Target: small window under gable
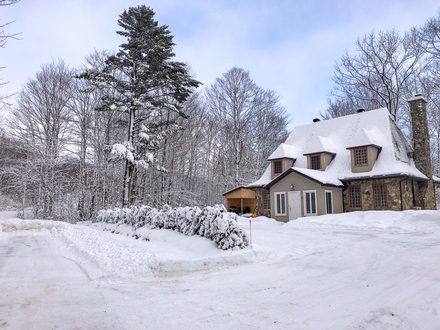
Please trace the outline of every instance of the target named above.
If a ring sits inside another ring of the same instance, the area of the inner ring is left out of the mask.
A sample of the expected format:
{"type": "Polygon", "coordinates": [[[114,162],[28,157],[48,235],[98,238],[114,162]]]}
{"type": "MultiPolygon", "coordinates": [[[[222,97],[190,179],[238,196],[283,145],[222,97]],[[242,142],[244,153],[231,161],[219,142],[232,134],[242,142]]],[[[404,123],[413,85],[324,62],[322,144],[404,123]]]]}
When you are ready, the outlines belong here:
{"type": "Polygon", "coordinates": [[[335,156],[335,154],[334,153],[326,152],[319,152],[321,153],[305,154],[303,156],[307,156],[307,160],[308,166],[309,169],[318,170],[324,171],[326,168],[331,162],[335,156]]]}
{"type": "Polygon", "coordinates": [[[283,172],[282,165],[282,160],[275,160],[274,162],[273,160],[274,168],[274,174],[279,174],[283,172]]]}
{"type": "Polygon", "coordinates": [[[376,145],[366,145],[368,146],[351,147],[346,149],[350,150],[351,164],[351,168],[353,173],[368,172],[372,170],[382,148],[376,145]]]}
{"type": "Polygon", "coordinates": [[[316,170],[320,170],[321,168],[321,154],[316,154],[314,155],[310,155],[310,168],[316,170]]]}
{"type": "Polygon", "coordinates": [[[355,166],[363,166],[368,165],[368,158],[367,147],[363,147],[359,148],[355,148],[354,151],[355,166]]]}
{"type": "Polygon", "coordinates": [[[271,172],[271,178],[273,179],[278,176],[282,173],[287,169],[293,166],[296,160],[297,159],[287,158],[278,158],[280,159],[275,159],[271,160],[272,169],[271,172]]]}

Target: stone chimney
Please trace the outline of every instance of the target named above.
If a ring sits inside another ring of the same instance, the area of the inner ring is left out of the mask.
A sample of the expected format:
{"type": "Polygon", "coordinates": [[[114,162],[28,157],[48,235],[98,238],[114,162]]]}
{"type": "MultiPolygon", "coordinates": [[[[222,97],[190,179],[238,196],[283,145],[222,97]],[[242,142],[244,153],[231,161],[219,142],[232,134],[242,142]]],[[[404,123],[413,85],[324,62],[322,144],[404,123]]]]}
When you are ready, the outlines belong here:
{"type": "Polygon", "coordinates": [[[432,177],[432,171],[430,149],[430,143],[427,119],[426,105],[428,101],[420,94],[416,94],[414,97],[409,99],[412,127],[412,131],[414,154],[414,159],[416,167],[429,178],[429,182],[418,182],[414,190],[416,206],[423,208],[421,209],[436,210],[436,202],[434,185],[432,177]]]}

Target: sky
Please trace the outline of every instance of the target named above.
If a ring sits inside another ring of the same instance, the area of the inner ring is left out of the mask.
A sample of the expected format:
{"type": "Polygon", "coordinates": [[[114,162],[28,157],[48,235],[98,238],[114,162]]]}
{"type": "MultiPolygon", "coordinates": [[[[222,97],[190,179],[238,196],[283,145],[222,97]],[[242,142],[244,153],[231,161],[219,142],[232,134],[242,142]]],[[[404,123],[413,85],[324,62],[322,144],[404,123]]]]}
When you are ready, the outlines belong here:
{"type": "Polygon", "coordinates": [[[0,73],[3,82],[9,82],[0,89],[2,95],[18,92],[23,84],[34,77],[42,65],[61,59],[71,67],[79,67],[87,55],[96,50],[116,50],[124,40],[116,34],[119,15],[128,7],[144,4],[152,8],[160,25],[168,25],[171,33],[174,37],[176,60],[188,63],[197,79],[203,83],[202,89],[211,84],[224,73],[235,66],[249,71],[251,78],[261,87],[273,90],[280,96],[280,103],[291,117],[290,127],[309,123],[326,110],[328,93],[333,87],[332,76],[335,64],[346,50],[354,54],[356,40],[373,31],[382,31],[394,28],[401,33],[408,31],[411,27],[423,25],[429,18],[436,16],[440,7],[438,0],[306,0],[153,0],[145,2],[126,0],[41,0],[37,1],[21,0],[18,4],[0,7],[1,24],[14,20],[13,24],[6,26],[6,33],[20,33],[20,40],[10,40],[0,52],[0,66],[5,67],[0,73]]]}

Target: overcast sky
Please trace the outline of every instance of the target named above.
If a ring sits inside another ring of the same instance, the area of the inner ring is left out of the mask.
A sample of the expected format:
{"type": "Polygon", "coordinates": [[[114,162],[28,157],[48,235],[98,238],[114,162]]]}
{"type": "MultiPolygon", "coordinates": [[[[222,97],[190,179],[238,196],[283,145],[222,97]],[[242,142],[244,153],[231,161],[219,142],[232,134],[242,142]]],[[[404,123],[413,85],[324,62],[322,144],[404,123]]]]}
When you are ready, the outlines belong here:
{"type": "Polygon", "coordinates": [[[116,50],[123,41],[114,31],[118,30],[117,20],[124,9],[142,4],[152,7],[160,24],[168,25],[175,42],[176,59],[189,63],[198,80],[207,86],[235,65],[249,71],[252,79],[260,86],[276,91],[281,98],[281,103],[292,117],[291,127],[310,122],[326,109],[328,93],[333,85],[331,78],[334,66],[346,49],[353,52],[356,39],[372,31],[386,30],[394,28],[403,33],[412,27],[422,25],[430,18],[437,15],[440,5],[437,0],[230,0],[154,0],[143,2],[127,0],[22,0],[13,6],[0,7],[1,23],[16,20],[5,29],[8,33],[21,32],[21,41],[11,40],[4,49],[0,49],[0,66],[5,66],[0,76],[9,83],[0,89],[0,94],[18,92],[22,83],[35,76],[41,65],[49,63],[53,60],[62,59],[71,67],[82,65],[84,57],[95,49],[116,50]]]}

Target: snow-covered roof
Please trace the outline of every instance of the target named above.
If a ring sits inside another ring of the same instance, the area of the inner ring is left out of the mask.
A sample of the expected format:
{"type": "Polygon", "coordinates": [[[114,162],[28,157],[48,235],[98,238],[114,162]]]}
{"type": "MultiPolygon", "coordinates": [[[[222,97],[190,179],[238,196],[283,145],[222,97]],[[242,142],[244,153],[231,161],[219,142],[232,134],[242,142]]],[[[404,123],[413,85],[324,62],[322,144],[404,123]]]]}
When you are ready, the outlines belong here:
{"type": "Polygon", "coordinates": [[[261,175],[260,179],[246,186],[248,188],[253,188],[262,187],[271,181],[271,164],[269,164],[262,176],[261,175]]]}
{"type": "Polygon", "coordinates": [[[273,153],[269,156],[268,160],[272,160],[276,159],[287,158],[295,159],[294,155],[298,153],[296,151],[294,145],[290,145],[283,143],[281,143],[273,153]]]}
{"type": "Polygon", "coordinates": [[[380,147],[381,143],[381,136],[380,131],[377,129],[379,128],[367,129],[364,128],[359,131],[347,145],[347,148],[353,148],[363,146],[367,146],[374,145],[380,147]]]}
{"type": "MultiPolygon", "coordinates": [[[[320,182],[331,182],[351,180],[393,176],[407,176],[418,179],[427,180],[426,176],[417,169],[409,155],[412,150],[405,138],[389,114],[386,107],[374,110],[368,111],[294,127],[291,133],[284,143],[270,156],[269,160],[283,157],[284,155],[297,160],[292,168],[320,182]],[[381,149],[381,150],[372,170],[368,172],[355,173],[351,171],[350,148],[358,147],[372,145],[381,149]],[[308,170],[307,155],[317,152],[327,152],[335,154],[334,158],[324,171],[308,170]],[[316,172],[316,175],[311,174],[316,172]]],[[[270,169],[268,169],[259,180],[248,186],[260,185],[271,182],[270,169]]]]}
{"type": "Polygon", "coordinates": [[[319,153],[325,152],[333,154],[333,152],[334,154],[336,149],[333,142],[329,137],[317,136],[316,138],[311,141],[309,147],[307,151],[308,154],[319,153]]]}
{"type": "Polygon", "coordinates": [[[244,185],[240,186],[239,186],[227,191],[222,194],[224,196],[233,192],[242,188],[246,188],[246,186],[242,186],[244,185]]]}
{"type": "Polygon", "coordinates": [[[341,187],[345,185],[336,177],[332,174],[324,171],[320,171],[309,169],[303,168],[299,168],[291,167],[273,180],[269,180],[265,186],[268,188],[277,182],[281,180],[286,176],[293,172],[297,173],[310,179],[322,185],[329,186],[334,186],[341,187]]]}
{"type": "Polygon", "coordinates": [[[292,167],[292,170],[312,179],[324,185],[343,186],[343,183],[335,176],[332,173],[324,171],[319,171],[310,169],[302,168],[296,168],[292,167]]]}

